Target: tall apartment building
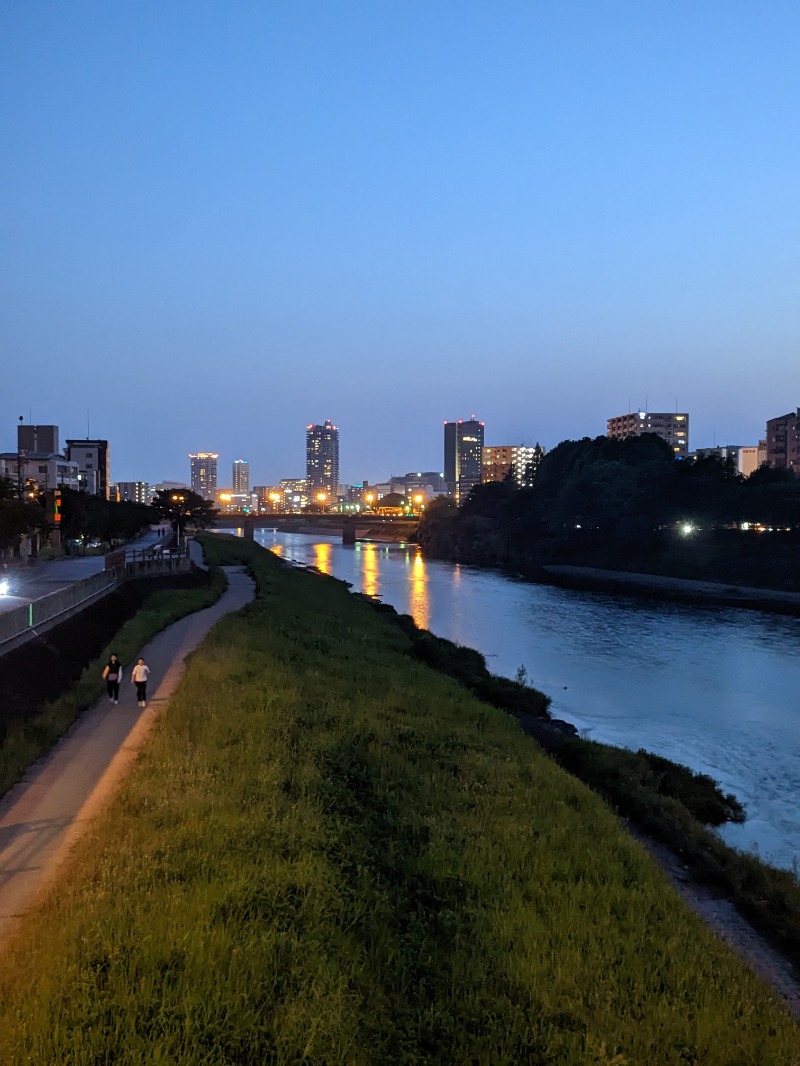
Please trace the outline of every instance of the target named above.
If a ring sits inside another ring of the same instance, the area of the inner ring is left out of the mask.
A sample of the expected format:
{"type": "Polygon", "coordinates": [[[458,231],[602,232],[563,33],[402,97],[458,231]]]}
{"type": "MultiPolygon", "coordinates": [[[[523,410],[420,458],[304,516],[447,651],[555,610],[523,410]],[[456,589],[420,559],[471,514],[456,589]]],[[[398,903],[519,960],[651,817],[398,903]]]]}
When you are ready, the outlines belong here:
{"type": "Polygon", "coordinates": [[[308,493],[314,499],[321,493],[325,494],[327,504],[336,503],[339,481],[339,429],[327,419],[323,425],[308,425],[306,431],[306,480],[308,484],[308,493]]]}
{"type": "Polygon", "coordinates": [[[132,502],[144,504],[149,504],[151,499],[151,492],[149,484],[141,481],[129,482],[122,481],[117,483],[117,491],[119,502],[132,502]]]}
{"type": "Polygon", "coordinates": [[[652,433],[664,439],[670,446],[675,455],[684,458],[689,455],[689,413],[653,412],[640,411],[610,418],[607,422],[607,436],[620,439],[632,436],[640,436],[647,433],[652,433]]]}
{"type": "Polygon", "coordinates": [[[232,479],[233,493],[238,494],[247,494],[249,491],[249,464],[248,460],[242,459],[236,459],[232,465],[232,479]]]}
{"type": "Polygon", "coordinates": [[[800,406],[796,411],[768,420],[766,424],[767,452],[767,461],[770,467],[785,467],[793,470],[796,474],[800,475],[800,406]]]}
{"type": "Polygon", "coordinates": [[[444,422],[444,479],[449,493],[460,505],[473,487],[481,483],[482,475],[482,457],[484,437],[484,423],[471,419],[466,421],[444,422]]]}
{"type": "Polygon", "coordinates": [[[217,492],[217,462],[219,458],[219,453],[198,452],[189,455],[191,468],[190,482],[192,491],[206,499],[214,500],[217,492]]]}
{"type": "Polygon", "coordinates": [[[482,482],[504,481],[512,470],[515,484],[519,487],[527,488],[531,486],[540,462],[546,450],[538,444],[532,447],[522,445],[484,446],[482,456],[482,482]]]}
{"type": "Polygon", "coordinates": [[[67,439],[66,444],[66,457],[78,465],[80,486],[83,491],[105,499],[109,499],[110,469],[109,445],[107,440],[85,438],[87,439],[67,439]]]}

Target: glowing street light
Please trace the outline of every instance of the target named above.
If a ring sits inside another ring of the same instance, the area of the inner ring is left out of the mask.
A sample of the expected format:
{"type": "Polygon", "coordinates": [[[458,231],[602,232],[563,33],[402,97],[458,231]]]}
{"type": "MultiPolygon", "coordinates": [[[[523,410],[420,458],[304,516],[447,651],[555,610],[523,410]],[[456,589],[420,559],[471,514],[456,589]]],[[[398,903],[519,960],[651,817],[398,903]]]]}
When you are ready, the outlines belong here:
{"type": "Polygon", "coordinates": [[[172,493],[171,500],[174,506],[173,509],[175,516],[173,523],[173,527],[177,533],[178,547],[180,548],[183,543],[185,516],[183,508],[186,498],[183,494],[178,494],[172,493]]]}
{"type": "Polygon", "coordinates": [[[269,495],[269,499],[272,505],[273,512],[279,511],[278,505],[281,499],[281,495],[277,492],[271,492],[269,495]]]}
{"type": "Polygon", "coordinates": [[[415,509],[415,513],[419,514],[422,508],[424,497],[422,494],[414,494],[413,501],[415,509]]]}
{"type": "Polygon", "coordinates": [[[325,492],[319,492],[316,496],[321,511],[324,510],[327,497],[325,492]]]}
{"type": "Polygon", "coordinates": [[[375,497],[373,493],[367,493],[364,498],[366,504],[368,509],[372,509],[372,507],[375,497]]]}

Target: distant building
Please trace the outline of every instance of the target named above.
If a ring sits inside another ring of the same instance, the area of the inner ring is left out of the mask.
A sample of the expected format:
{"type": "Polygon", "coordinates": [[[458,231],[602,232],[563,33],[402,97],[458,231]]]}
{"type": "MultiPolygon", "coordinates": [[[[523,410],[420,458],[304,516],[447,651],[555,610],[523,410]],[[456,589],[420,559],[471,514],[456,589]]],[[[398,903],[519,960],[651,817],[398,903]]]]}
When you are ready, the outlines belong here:
{"type": "Polygon", "coordinates": [[[239,493],[223,490],[217,494],[216,505],[222,513],[234,513],[255,514],[259,513],[259,501],[256,492],[245,492],[239,493]]]}
{"type": "Polygon", "coordinates": [[[148,483],[140,481],[134,481],[132,482],[118,482],[116,487],[119,502],[132,502],[144,504],[149,504],[151,499],[151,490],[148,483]]]}
{"type": "Polygon", "coordinates": [[[198,495],[212,501],[217,495],[217,462],[219,457],[218,453],[199,452],[189,455],[191,466],[191,490],[198,495]]]}
{"type": "Polygon", "coordinates": [[[179,491],[188,489],[191,487],[184,482],[172,481],[162,481],[151,486],[152,498],[158,493],[164,491],[179,491]]]}
{"type": "Polygon", "coordinates": [[[81,490],[104,499],[109,499],[110,469],[109,445],[107,440],[88,439],[67,439],[66,444],[66,454],[69,459],[77,463],[80,473],[79,477],[81,490]]]}
{"type": "Polygon", "coordinates": [[[339,482],[339,429],[328,420],[322,425],[308,425],[306,431],[306,478],[308,485],[308,494],[314,502],[320,493],[325,493],[327,506],[336,502],[339,482]]]}
{"type": "Polygon", "coordinates": [[[466,421],[444,422],[444,478],[448,492],[460,505],[473,487],[481,483],[482,473],[482,456],[484,437],[484,423],[471,419],[466,421]]]}
{"type": "Polygon", "coordinates": [[[748,477],[759,465],[759,446],[741,446],[729,445],[723,446],[697,449],[693,454],[697,459],[714,456],[722,460],[729,459],[733,461],[736,470],[741,476],[748,477]]]}
{"type": "Polygon", "coordinates": [[[389,491],[399,493],[410,498],[417,495],[422,495],[426,501],[440,495],[446,495],[448,490],[443,473],[434,471],[423,471],[419,472],[410,472],[403,476],[392,476],[389,481],[389,491]]]}
{"type": "Polygon", "coordinates": [[[285,512],[301,512],[308,504],[310,499],[308,481],[304,478],[297,479],[281,479],[279,483],[279,491],[282,496],[283,502],[282,507],[285,512]]]}
{"type": "Polygon", "coordinates": [[[244,459],[236,459],[232,466],[232,478],[233,492],[237,494],[244,494],[248,493],[250,488],[249,481],[249,462],[244,459]]]}
{"type": "Polygon", "coordinates": [[[482,456],[482,479],[483,483],[506,480],[513,471],[514,483],[519,487],[531,487],[537,470],[546,450],[538,444],[532,447],[522,445],[484,446],[482,456]]]}
{"type": "Polygon", "coordinates": [[[79,492],[80,486],[80,473],[76,463],[59,454],[23,454],[21,462],[16,452],[0,453],[0,477],[10,478],[16,485],[21,480],[24,493],[36,494],[45,490],[66,487],[79,492]]]}
{"type": "Polygon", "coordinates": [[[54,425],[21,425],[17,426],[18,448],[20,452],[31,454],[56,454],[60,453],[59,442],[59,427],[54,425]]]}
{"type": "Polygon", "coordinates": [[[685,458],[689,453],[689,413],[650,412],[640,411],[610,418],[607,423],[607,436],[618,439],[652,433],[660,437],[670,445],[674,455],[685,458]]]}
{"type": "Polygon", "coordinates": [[[407,513],[409,509],[409,505],[406,497],[398,493],[392,492],[383,496],[375,505],[373,509],[377,514],[387,516],[401,516],[407,513]]]}
{"type": "Polygon", "coordinates": [[[785,467],[793,470],[796,474],[800,474],[800,406],[796,411],[768,420],[766,424],[767,460],[770,467],[785,467]]]}

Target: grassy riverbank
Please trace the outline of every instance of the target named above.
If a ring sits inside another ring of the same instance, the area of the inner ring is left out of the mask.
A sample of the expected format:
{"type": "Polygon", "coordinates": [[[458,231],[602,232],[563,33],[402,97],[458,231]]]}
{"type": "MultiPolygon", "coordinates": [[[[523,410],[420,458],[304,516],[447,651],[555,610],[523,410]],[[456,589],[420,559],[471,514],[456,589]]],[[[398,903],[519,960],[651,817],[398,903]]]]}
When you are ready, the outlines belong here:
{"type": "Polygon", "coordinates": [[[80,844],[67,877],[0,963],[0,1061],[33,1063],[279,1063],[283,1064],[522,1063],[665,1066],[799,1063],[797,1029],[767,991],[679,901],[653,864],[598,798],[529,742],[514,721],[413,656],[404,630],[331,579],[287,568],[253,544],[216,539],[216,562],[231,551],[248,559],[259,582],[256,602],[218,625],[198,653],[120,796],[91,837],[80,844]]]}
{"type": "MultiPolygon", "coordinates": [[[[221,570],[215,568],[203,584],[195,588],[163,588],[147,596],[141,608],[112,637],[101,653],[85,666],[79,677],[63,695],[49,702],[33,715],[3,724],[3,734],[0,740],[0,796],[5,794],[31,764],[47,752],[81,714],[97,700],[102,690],[101,673],[112,651],[116,652],[123,663],[130,663],[147,642],[169,625],[181,618],[216,602],[226,587],[225,576],[221,570]]],[[[38,664],[39,669],[47,670],[51,650],[47,641],[45,651],[38,664]]],[[[81,618],[79,614],[64,625],[79,632],[81,628],[81,618]]],[[[26,654],[24,663],[27,669],[37,668],[37,664],[26,654]]]]}

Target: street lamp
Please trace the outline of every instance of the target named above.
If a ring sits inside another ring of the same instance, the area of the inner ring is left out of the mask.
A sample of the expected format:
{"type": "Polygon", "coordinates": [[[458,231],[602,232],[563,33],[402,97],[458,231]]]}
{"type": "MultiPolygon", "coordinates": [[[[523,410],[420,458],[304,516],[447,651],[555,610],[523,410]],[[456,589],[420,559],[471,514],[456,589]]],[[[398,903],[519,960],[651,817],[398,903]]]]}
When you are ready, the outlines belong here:
{"type": "Polygon", "coordinates": [[[416,494],[413,498],[413,502],[415,506],[415,512],[418,516],[421,510],[424,498],[422,494],[416,494]]]}
{"type": "Polygon", "coordinates": [[[372,510],[372,505],[375,498],[373,493],[367,493],[364,498],[368,509],[372,510]]]}
{"type": "Polygon", "coordinates": [[[323,512],[325,508],[325,504],[327,497],[325,492],[318,492],[316,498],[320,507],[320,511],[323,512]]]}
{"type": "Polygon", "coordinates": [[[182,506],[185,502],[185,496],[181,494],[173,494],[170,499],[174,505],[173,509],[176,515],[173,525],[178,535],[178,547],[180,548],[183,543],[184,521],[185,517],[182,506]]]}
{"type": "Polygon", "coordinates": [[[272,505],[272,511],[275,512],[279,510],[278,505],[281,499],[281,494],[277,492],[273,492],[269,494],[269,499],[272,505]]]}

